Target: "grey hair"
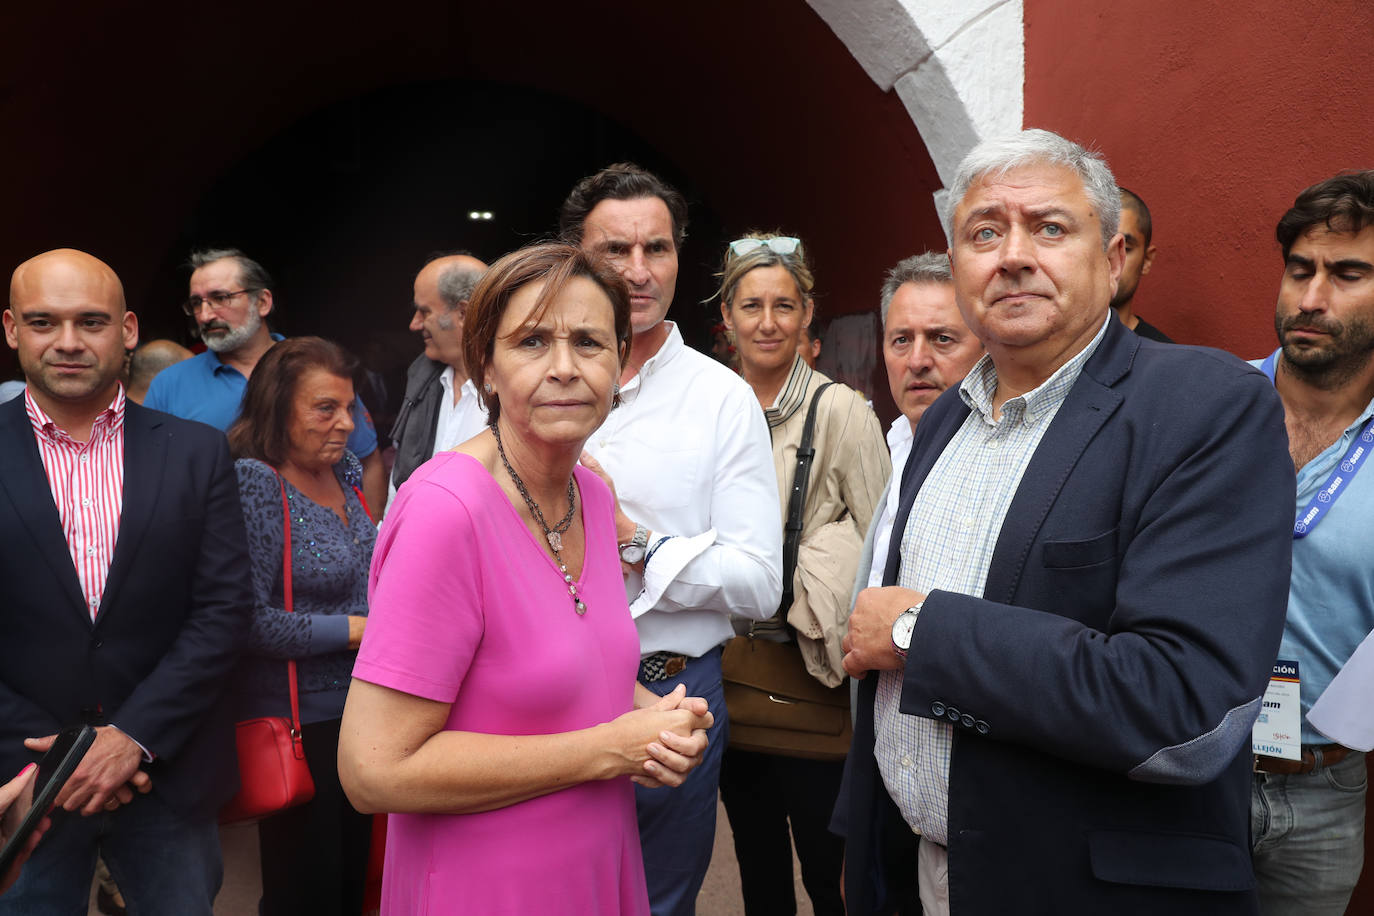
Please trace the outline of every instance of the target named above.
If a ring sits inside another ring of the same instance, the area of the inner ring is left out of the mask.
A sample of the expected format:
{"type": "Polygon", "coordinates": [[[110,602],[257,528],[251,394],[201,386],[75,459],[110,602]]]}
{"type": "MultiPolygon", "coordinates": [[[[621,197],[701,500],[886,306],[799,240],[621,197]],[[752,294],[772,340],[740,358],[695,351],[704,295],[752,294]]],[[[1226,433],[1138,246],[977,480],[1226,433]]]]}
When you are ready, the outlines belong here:
{"type": "Polygon", "coordinates": [[[1016,168],[1035,163],[1042,163],[1068,168],[1080,178],[1086,195],[1099,216],[1104,251],[1119,228],[1121,203],[1116,181],[1101,153],[1089,150],[1055,133],[1040,129],[1028,129],[1016,134],[986,140],[978,144],[961,162],[951,185],[943,216],[947,236],[952,240],[955,211],[974,182],[986,176],[999,177],[1016,168]]]}
{"type": "Polygon", "coordinates": [[[880,307],[882,320],[885,326],[892,299],[901,286],[906,283],[919,283],[952,284],[953,278],[949,261],[946,253],[927,252],[903,259],[888,271],[880,293],[880,307]]]}
{"type": "Polygon", "coordinates": [[[438,295],[450,312],[463,302],[470,299],[478,283],[486,271],[459,264],[440,271],[437,283],[438,295]]]}
{"type": "Polygon", "coordinates": [[[189,265],[193,271],[217,261],[229,259],[235,260],[239,267],[239,278],[242,287],[260,290],[271,290],[273,282],[269,274],[259,263],[248,257],[240,250],[233,248],[209,248],[193,251],[189,257],[189,265]]]}

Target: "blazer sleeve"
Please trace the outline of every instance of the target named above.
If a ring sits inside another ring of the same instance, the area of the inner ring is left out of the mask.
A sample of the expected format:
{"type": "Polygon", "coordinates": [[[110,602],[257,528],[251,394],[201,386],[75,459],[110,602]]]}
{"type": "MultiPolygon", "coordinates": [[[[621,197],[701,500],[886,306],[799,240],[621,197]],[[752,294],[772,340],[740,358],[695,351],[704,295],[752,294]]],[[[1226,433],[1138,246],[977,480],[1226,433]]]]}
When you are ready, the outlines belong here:
{"type": "Polygon", "coordinates": [[[1131,413],[1130,395],[1073,467],[1045,525],[1018,560],[1025,565],[1011,605],[937,590],[928,596],[917,622],[905,671],[902,712],[929,717],[944,716],[993,740],[1017,742],[1057,756],[1152,782],[1199,785],[1213,779],[1247,744],[1283,628],[1290,570],[1294,480],[1280,402],[1263,375],[1238,367],[1204,375],[1198,399],[1174,398],[1134,389],[1145,401],[1131,413]],[[1083,538],[1052,542],[1046,534],[1064,514],[1106,503],[1102,517],[1117,511],[1120,528],[1082,532],[1083,538]]]}
{"type": "Polygon", "coordinates": [[[110,721],[157,757],[173,758],[200,726],[221,695],[223,687],[238,658],[241,641],[248,627],[252,602],[247,547],[235,473],[223,435],[196,437],[174,431],[172,437],[184,436],[190,447],[172,455],[185,464],[179,475],[163,485],[197,487],[206,507],[198,531],[186,533],[198,539],[198,551],[187,585],[188,607],[179,629],[168,650],[118,709],[110,721]]]}

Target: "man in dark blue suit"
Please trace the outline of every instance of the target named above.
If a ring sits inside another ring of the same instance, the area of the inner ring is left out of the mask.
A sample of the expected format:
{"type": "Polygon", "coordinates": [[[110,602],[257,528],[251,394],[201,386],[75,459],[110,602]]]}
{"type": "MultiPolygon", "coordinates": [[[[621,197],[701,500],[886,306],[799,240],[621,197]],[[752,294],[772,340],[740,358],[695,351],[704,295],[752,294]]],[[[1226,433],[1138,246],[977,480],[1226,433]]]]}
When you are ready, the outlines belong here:
{"type": "Polygon", "coordinates": [[[52,829],[0,906],[0,913],[84,912],[97,850],[105,859],[128,901],[142,913],[209,914],[222,877],[215,811],[238,788],[233,722],[222,691],[251,609],[246,541],[233,469],[222,432],[128,403],[118,380],[126,351],[137,343],[137,318],[126,309],[121,284],[107,265],[81,251],[59,250],[37,256],[15,269],[4,331],[26,374],[26,394],[0,406],[0,576],[0,771],[16,771],[48,746],[57,731],[82,722],[96,726],[98,738],[62,793],[52,829]]]}
{"type": "Polygon", "coordinates": [[[967,157],[951,187],[947,224],[959,311],[988,351],[963,382],[931,405],[914,435],[882,586],[859,594],[846,643],[846,669],[862,679],[854,741],[834,826],[847,835],[847,900],[850,914],[887,912],[884,837],[894,820],[922,836],[916,861],[894,865],[917,870],[926,914],[1253,914],[1257,906],[1248,852],[1248,802],[1251,732],[1282,631],[1291,549],[1293,467],[1286,451],[1282,409],[1265,377],[1223,352],[1143,342],[1108,314],[1123,260],[1116,183],[1102,158],[1046,131],[982,143],[967,157]]]}

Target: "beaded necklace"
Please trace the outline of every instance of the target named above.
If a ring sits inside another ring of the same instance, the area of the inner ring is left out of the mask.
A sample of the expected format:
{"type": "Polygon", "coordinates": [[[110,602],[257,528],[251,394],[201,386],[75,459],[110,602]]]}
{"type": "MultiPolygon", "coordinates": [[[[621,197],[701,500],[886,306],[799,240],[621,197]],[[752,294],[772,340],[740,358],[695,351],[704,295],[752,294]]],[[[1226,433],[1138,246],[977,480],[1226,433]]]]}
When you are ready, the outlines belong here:
{"type": "Polygon", "coordinates": [[[549,526],[537,502],[532,497],[523,481],[514,470],[506,455],[498,427],[493,424],[492,429],[502,463],[535,519],[543,530],[568,589],[577,615],[586,614],[586,605],[577,594],[577,586],[562,557],[562,533],[570,528],[576,509],[576,491],[571,476],[568,482],[568,512],[556,526],[549,526]]]}

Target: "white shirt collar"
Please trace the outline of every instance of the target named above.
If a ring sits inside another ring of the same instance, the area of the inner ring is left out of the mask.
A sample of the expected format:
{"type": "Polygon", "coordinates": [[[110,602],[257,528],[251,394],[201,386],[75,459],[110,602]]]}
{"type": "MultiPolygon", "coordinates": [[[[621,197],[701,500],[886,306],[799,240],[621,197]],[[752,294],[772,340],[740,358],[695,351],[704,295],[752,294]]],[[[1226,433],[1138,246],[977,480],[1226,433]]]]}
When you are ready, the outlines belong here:
{"type": "Polygon", "coordinates": [[[911,423],[905,415],[900,414],[889,427],[886,438],[890,452],[894,451],[900,446],[909,444],[913,440],[914,433],[911,423]]]}

